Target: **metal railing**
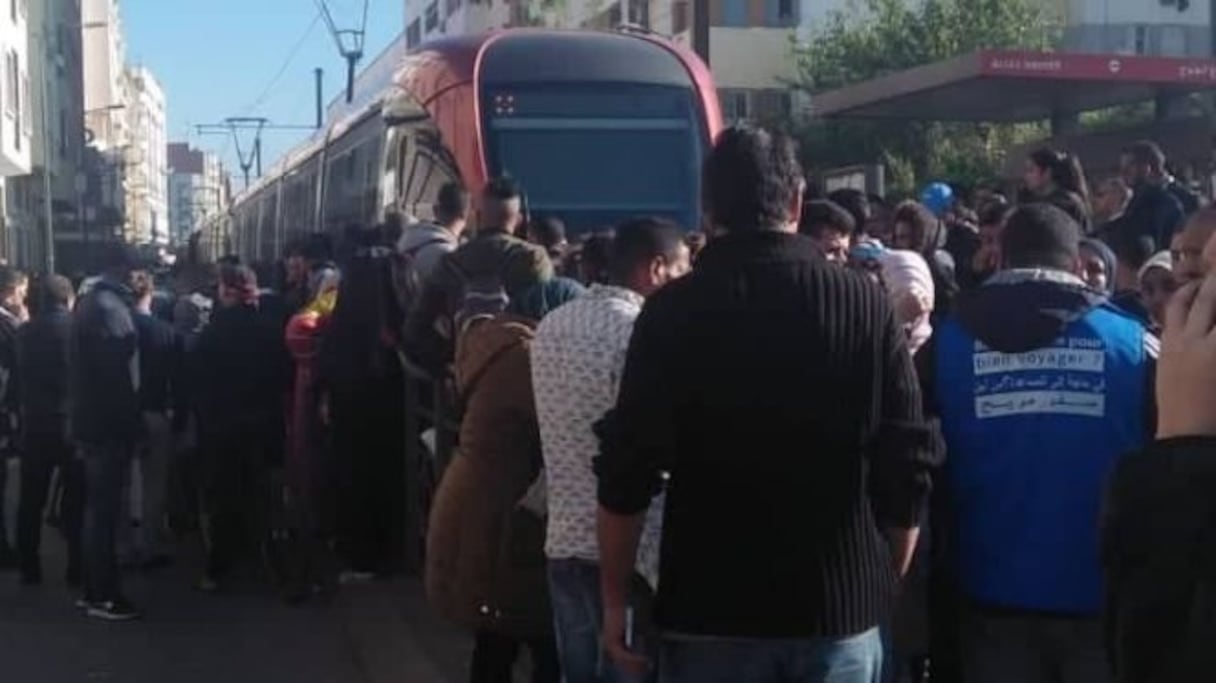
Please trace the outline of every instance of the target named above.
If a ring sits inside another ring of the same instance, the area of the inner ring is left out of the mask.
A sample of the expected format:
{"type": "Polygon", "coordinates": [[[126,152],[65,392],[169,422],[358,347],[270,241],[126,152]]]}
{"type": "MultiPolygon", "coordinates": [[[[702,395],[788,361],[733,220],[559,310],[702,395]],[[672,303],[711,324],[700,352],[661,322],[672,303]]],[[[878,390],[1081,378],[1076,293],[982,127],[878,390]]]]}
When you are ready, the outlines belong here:
{"type": "Polygon", "coordinates": [[[459,415],[451,377],[436,378],[399,352],[398,356],[404,372],[405,485],[406,517],[405,559],[407,570],[420,575],[423,567],[430,508],[440,478],[453,457],[459,434],[459,415]],[[427,432],[433,434],[433,438],[427,439],[427,432]]]}

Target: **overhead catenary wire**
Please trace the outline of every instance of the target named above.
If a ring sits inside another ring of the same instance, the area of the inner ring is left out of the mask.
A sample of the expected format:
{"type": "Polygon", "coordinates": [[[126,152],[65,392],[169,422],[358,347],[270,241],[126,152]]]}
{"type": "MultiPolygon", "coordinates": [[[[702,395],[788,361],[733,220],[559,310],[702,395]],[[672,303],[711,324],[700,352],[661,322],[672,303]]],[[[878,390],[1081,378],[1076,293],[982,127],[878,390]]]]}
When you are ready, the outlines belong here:
{"type": "Polygon", "coordinates": [[[318,12],[299,39],[291,48],[279,69],[271,79],[260,95],[250,104],[242,110],[242,114],[249,114],[264,104],[284,76],[311,36],[317,25],[323,19],[323,12],[318,12]]]}

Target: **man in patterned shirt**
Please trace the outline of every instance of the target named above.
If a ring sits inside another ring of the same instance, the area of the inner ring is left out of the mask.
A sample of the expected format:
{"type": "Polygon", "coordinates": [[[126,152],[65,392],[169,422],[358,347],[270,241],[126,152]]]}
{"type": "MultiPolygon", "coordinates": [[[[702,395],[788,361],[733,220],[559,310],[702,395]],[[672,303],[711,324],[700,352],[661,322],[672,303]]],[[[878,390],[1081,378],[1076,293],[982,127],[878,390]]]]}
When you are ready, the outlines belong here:
{"type": "MultiPolygon", "coordinates": [[[[568,683],[618,682],[636,680],[614,669],[598,648],[601,618],[596,530],[596,482],[591,463],[600,448],[592,426],[615,404],[618,386],[633,325],[646,296],[689,271],[689,252],[678,226],[658,219],[643,218],[625,223],[618,228],[610,251],[613,285],[593,285],[588,294],[554,311],[540,323],[532,349],[532,373],[548,486],[548,522],[546,553],[549,559],[549,580],[563,674],[568,683]]],[[[659,530],[662,500],[658,498],[649,510],[636,570],[652,590],[657,580],[659,530]]]]}

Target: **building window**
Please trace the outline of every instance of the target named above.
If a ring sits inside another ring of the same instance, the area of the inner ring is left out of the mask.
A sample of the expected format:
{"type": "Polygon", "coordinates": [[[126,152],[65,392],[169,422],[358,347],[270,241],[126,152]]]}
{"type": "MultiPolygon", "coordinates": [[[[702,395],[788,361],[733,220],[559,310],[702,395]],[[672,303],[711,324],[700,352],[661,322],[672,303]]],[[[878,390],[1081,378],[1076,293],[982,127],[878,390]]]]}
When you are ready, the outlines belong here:
{"type": "Polygon", "coordinates": [[[446,0],[446,16],[450,16],[460,9],[461,4],[461,0],[446,0]]]}
{"type": "Polygon", "coordinates": [[[649,4],[648,0],[627,0],[628,4],[628,23],[648,29],[650,28],[650,17],[649,4]]]}
{"type": "Polygon", "coordinates": [[[681,34],[689,28],[689,4],[688,0],[676,0],[672,5],[672,13],[671,17],[673,34],[681,34]]]}
{"type": "Polygon", "coordinates": [[[406,41],[407,48],[412,48],[421,43],[421,29],[420,20],[416,18],[409,26],[407,30],[406,41]]]}
{"type": "Polygon", "coordinates": [[[720,90],[719,93],[723,117],[729,121],[734,121],[746,119],[749,115],[748,99],[746,91],[734,90],[720,90]]]}
{"type": "Polygon", "coordinates": [[[721,21],[720,26],[729,27],[744,27],[748,26],[747,2],[743,0],[723,0],[719,1],[721,21]]]}
{"type": "Polygon", "coordinates": [[[432,2],[427,6],[425,14],[425,23],[424,27],[426,32],[429,33],[433,31],[437,28],[439,21],[438,0],[432,0],[432,2]]]}
{"type": "Polygon", "coordinates": [[[18,66],[18,57],[15,51],[11,51],[6,54],[5,73],[5,87],[6,113],[14,117],[18,116],[18,89],[19,85],[18,66]]]}
{"type": "Polygon", "coordinates": [[[1138,55],[1143,55],[1148,53],[1148,27],[1144,25],[1137,25],[1133,27],[1133,37],[1132,44],[1133,54],[1138,55]]]}
{"type": "Polygon", "coordinates": [[[796,26],[798,22],[797,11],[797,5],[794,0],[767,0],[766,12],[766,16],[771,26],[782,27],[789,27],[796,26]]]}

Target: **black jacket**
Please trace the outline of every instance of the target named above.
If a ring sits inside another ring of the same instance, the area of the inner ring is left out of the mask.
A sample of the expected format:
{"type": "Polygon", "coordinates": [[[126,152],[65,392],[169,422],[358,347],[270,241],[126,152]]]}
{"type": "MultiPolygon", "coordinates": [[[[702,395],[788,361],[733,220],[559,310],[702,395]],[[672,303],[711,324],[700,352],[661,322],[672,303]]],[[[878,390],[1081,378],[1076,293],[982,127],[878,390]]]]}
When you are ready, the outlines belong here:
{"type": "Polygon", "coordinates": [[[131,291],[123,285],[102,279],[79,302],[73,319],[72,348],[73,395],[72,424],[75,438],[80,442],[93,445],[134,443],[142,432],[142,418],[139,401],[139,370],[138,337],[131,309],[131,291]]]}
{"type": "Polygon", "coordinates": [[[1155,443],[1140,453],[1122,459],[1111,479],[1103,522],[1103,562],[1107,577],[1108,603],[1106,618],[1108,645],[1118,683],[1186,683],[1209,679],[1216,667],[1216,498],[1216,438],[1176,438],[1155,443]]]}
{"type": "Polygon", "coordinates": [[[72,314],[65,308],[60,307],[38,315],[18,330],[18,373],[23,379],[20,390],[22,425],[23,435],[37,439],[51,437],[65,442],[70,439],[71,389],[70,365],[72,330],[72,314]]]}
{"type": "Polygon", "coordinates": [[[20,432],[20,376],[17,357],[18,333],[20,325],[19,320],[4,310],[0,315],[0,456],[16,453],[18,437],[20,432]]]}
{"type": "Polygon", "coordinates": [[[928,469],[936,460],[911,358],[885,292],[860,275],[824,262],[808,238],[773,231],[717,237],[701,254],[692,275],[672,283],[648,299],[634,329],[616,407],[598,428],[603,453],[596,461],[601,506],[623,515],[643,512],[662,485],[662,472],[668,475],[656,617],[663,630],[705,635],[774,638],[851,635],[870,629],[889,616],[896,580],[882,528],[916,526],[929,489],[928,469]]]}
{"type": "Polygon", "coordinates": [[[1167,249],[1173,235],[1182,228],[1185,217],[1184,211],[1178,200],[1167,187],[1148,183],[1142,183],[1134,189],[1133,197],[1122,215],[1110,229],[1115,233],[1152,237],[1156,250],[1167,249]]]}
{"type": "Polygon", "coordinates": [[[198,419],[200,438],[227,438],[236,433],[254,433],[277,442],[283,437],[285,395],[292,373],[292,364],[286,348],[283,333],[273,316],[262,313],[256,306],[239,305],[219,309],[213,313],[210,323],[201,333],[187,361],[198,419]]]}
{"type": "Polygon", "coordinates": [[[165,413],[172,407],[172,397],[179,365],[180,342],[172,325],[153,315],[135,312],[134,319],[139,337],[140,361],[140,403],[143,411],[165,413]]]}

